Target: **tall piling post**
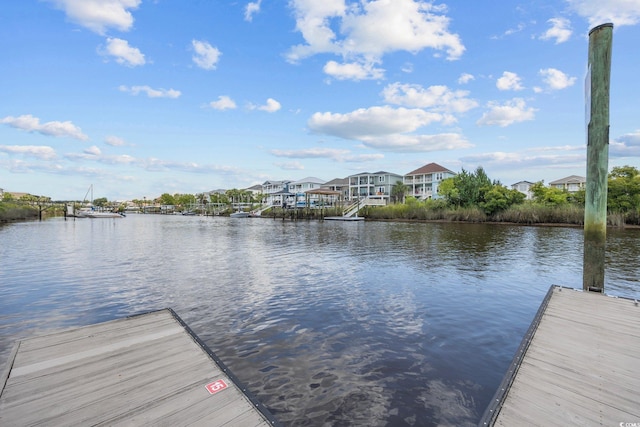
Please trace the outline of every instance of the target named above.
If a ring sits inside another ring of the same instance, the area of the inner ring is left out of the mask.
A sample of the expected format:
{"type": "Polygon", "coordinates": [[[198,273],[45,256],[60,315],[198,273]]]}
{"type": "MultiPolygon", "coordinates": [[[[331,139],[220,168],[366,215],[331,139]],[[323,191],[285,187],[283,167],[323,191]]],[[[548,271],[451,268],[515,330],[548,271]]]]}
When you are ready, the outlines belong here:
{"type": "Polygon", "coordinates": [[[613,24],[607,23],[593,28],[589,33],[588,74],[585,84],[587,103],[586,107],[587,121],[587,174],[585,206],[583,273],[583,290],[599,292],[604,292],[604,273],[607,215],[607,195],[609,128],[609,104],[612,39],[613,24]]]}

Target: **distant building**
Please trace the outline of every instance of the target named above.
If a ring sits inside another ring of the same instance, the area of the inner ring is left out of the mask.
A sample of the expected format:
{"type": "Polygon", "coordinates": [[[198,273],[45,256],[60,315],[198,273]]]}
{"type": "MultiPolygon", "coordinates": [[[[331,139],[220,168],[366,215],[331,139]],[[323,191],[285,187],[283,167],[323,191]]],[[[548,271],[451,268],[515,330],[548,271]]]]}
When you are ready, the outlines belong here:
{"type": "Polygon", "coordinates": [[[304,194],[308,191],[320,188],[326,181],[315,177],[307,177],[300,180],[289,183],[289,192],[294,193],[296,206],[303,207],[308,203],[315,204],[318,198],[318,195],[312,194],[304,194]]]}
{"type": "Polygon", "coordinates": [[[435,163],[429,163],[403,176],[403,183],[407,186],[409,190],[407,194],[420,199],[438,199],[438,187],[441,181],[448,178],[454,177],[456,173],[435,163]]]}
{"type": "Polygon", "coordinates": [[[560,179],[549,183],[549,187],[557,188],[563,190],[565,190],[571,193],[579,191],[580,189],[584,189],[586,185],[586,178],[581,176],[573,175],[560,179]]]}
{"type": "Polygon", "coordinates": [[[398,181],[402,182],[404,178],[400,175],[383,171],[372,173],[365,172],[348,177],[349,183],[349,198],[353,200],[359,197],[379,198],[388,203],[391,195],[391,189],[398,181]]]}
{"type": "Polygon", "coordinates": [[[283,205],[283,201],[286,203],[289,198],[293,196],[289,189],[289,184],[293,181],[287,180],[281,181],[265,181],[262,185],[262,193],[266,195],[265,203],[271,205],[283,205]]]}
{"type": "Polygon", "coordinates": [[[349,194],[349,178],[336,178],[323,184],[321,188],[340,192],[343,199],[347,201],[349,194]]]}
{"type": "Polygon", "coordinates": [[[529,200],[533,199],[533,195],[531,191],[531,186],[532,186],[536,183],[534,183],[527,181],[521,181],[511,185],[511,188],[520,192],[524,194],[526,199],[529,200]]]}

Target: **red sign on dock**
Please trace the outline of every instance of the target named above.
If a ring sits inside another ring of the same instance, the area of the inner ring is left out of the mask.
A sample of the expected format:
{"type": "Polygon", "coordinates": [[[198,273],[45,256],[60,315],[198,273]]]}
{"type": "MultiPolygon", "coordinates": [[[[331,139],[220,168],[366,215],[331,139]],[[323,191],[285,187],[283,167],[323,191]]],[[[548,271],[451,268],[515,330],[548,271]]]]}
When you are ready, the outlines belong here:
{"type": "Polygon", "coordinates": [[[222,379],[218,380],[213,382],[206,385],[206,389],[208,390],[210,394],[214,394],[227,388],[228,384],[222,379]]]}

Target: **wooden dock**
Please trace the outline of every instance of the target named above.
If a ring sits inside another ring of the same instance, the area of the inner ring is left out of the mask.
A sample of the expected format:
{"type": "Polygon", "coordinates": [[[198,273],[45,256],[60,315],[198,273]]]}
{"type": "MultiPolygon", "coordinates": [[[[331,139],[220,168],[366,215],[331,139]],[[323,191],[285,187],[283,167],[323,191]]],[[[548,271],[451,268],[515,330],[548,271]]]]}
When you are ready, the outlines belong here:
{"type": "Polygon", "coordinates": [[[9,426],[149,425],[264,426],[280,425],[264,406],[260,403],[238,382],[236,378],[172,310],[167,309],[141,315],[19,341],[16,345],[0,380],[0,425],[9,426]]]}
{"type": "Polygon", "coordinates": [[[635,300],[552,286],[519,349],[509,370],[481,421],[479,426],[568,426],[572,425],[595,426],[640,425],[640,308],[635,300]]]}

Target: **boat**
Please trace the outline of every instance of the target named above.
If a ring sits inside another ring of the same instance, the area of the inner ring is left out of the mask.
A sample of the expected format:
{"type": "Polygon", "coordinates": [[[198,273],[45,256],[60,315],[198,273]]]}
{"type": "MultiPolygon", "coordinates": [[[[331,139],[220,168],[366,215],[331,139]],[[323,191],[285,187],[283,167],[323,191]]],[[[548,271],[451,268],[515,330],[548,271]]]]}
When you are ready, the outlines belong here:
{"type": "Polygon", "coordinates": [[[237,211],[230,214],[231,219],[232,218],[242,218],[249,217],[251,213],[247,212],[241,211],[237,211]]]}
{"type": "Polygon", "coordinates": [[[100,211],[96,210],[93,204],[93,185],[91,185],[85,195],[84,201],[88,200],[87,199],[87,195],[91,194],[91,201],[84,207],[77,210],[73,209],[73,216],[79,218],[120,218],[125,217],[125,215],[117,212],[109,211],[100,211]]]}

